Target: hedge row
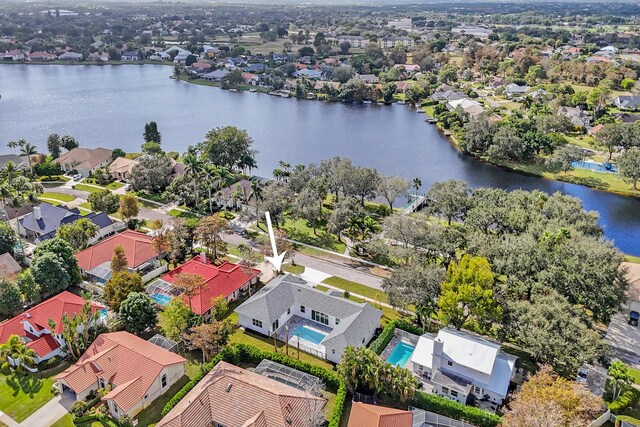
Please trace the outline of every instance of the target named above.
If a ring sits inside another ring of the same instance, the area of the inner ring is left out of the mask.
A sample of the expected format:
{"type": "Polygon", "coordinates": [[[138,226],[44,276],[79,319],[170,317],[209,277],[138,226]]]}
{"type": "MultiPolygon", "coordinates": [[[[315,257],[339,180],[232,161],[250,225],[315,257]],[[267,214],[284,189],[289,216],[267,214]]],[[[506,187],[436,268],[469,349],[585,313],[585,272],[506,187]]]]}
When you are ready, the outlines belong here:
{"type": "Polygon", "coordinates": [[[74,418],[74,424],[79,425],[86,423],[97,421],[101,423],[106,427],[119,427],[119,424],[112,419],[102,414],[93,414],[74,418]]]}
{"type": "Polygon", "coordinates": [[[629,416],[623,415],[621,415],[616,417],[615,423],[615,427],[621,427],[623,421],[627,422],[635,426],[640,426],[640,420],[629,416]]]}
{"type": "Polygon", "coordinates": [[[480,427],[495,427],[500,424],[501,419],[498,415],[484,411],[478,408],[467,406],[440,396],[423,392],[417,392],[411,403],[412,406],[429,411],[458,420],[463,420],[480,427]]]}
{"type": "Polygon", "coordinates": [[[424,333],[423,329],[404,319],[397,319],[388,323],[378,337],[370,344],[369,348],[377,354],[379,355],[382,353],[393,337],[395,328],[417,335],[421,335],[424,333]]]}
{"type": "Polygon", "coordinates": [[[614,414],[619,414],[628,408],[634,407],[636,405],[640,402],[640,391],[634,388],[630,388],[619,396],[619,397],[609,404],[610,411],[614,414]]]}
{"type": "Polygon", "coordinates": [[[224,349],[209,362],[205,365],[204,370],[200,372],[175,395],[165,406],[162,411],[162,416],[164,416],[203,378],[205,374],[211,371],[216,364],[222,360],[232,364],[237,365],[244,362],[247,363],[257,364],[266,359],[288,366],[292,368],[315,376],[321,379],[330,391],[336,393],[336,399],[329,424],[329,427],[339,427],[343,411],[344,402],[346,398],[346,387],[344,383],[335,372],[320,367],[312,364],[295,359],[283,354],[263,351],[254,346],[245,344],[235,344],[224,349]]]}

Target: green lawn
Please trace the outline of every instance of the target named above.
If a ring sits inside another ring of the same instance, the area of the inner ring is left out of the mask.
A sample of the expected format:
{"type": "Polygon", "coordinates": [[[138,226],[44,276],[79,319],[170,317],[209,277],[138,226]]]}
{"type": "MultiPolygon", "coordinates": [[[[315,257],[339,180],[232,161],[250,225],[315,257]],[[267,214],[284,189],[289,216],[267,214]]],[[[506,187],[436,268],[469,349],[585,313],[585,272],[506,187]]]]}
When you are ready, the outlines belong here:
{"type": "Polygon", "coordinates": [[[39,199],[47,199],[57,201],[63,203],[71,202],[72,201],[76,199],[76,197],[72,195],[54,192],[43,192],[39,197],[39,199]]]}
{"type": "Polygon", "coordinates": [[[634,383],[636,384],[640,384],[640,370],[630,367],[628,369],[630,374],[634,377],[634,383]]]}
{"type": "Polygon", "coordinates": [[[282,270],[286,272],[299,275],[304,273],[306,267],[299,265],[285,264],[282,266],[282,270]]]}
{"type": "Polygon", "coordinates": [[[50,427],[104,427],[102,423],[98,421],[89,422],[76,424],[74,422],[74,417],[72,414],[68,413],[50,427]]]}
{"type": "MultiPolygon", "coordinates": [[[[383,313],[381,320],[381,325],[384,326],[391,321],[404,317],[402,314],[391,308],[385,307],[377,304],[373,304],[374,307],[382,311],[383,313]]],[[[349,300],[360,303],[365,301],[364,299],[360,298],[350,295],[349,300]]],[[[322,285],[316,285],[314,289],[324,291],[331,289],[322,285]]]]}
{"type": "Polygon", "coordinates": [[[373,288],[354,282],[334,276],[324,279],[323,283],[357,294],[383,302],[388,303],[387,295],[381,290],[373,288]]]}
{"type": "Polygon", "coordinates": [[[186,375],[174,384],[163,394],[157,398],[146,408],[135,416],[138,421],[138,426],[142,427],[153,426],[160,421],[162,417],[161,412],[168,401],[181,389],[190,381],[190,377],[186,375]]]}
{"type": "Polygon", "coordinates": [[[96,187],[88,185],[82,184],[75,184],[74,189],[81,191],[85,191],[91,193],[92,193],[105,190],[103,189],[105,188],[96,187]]]}
{"type": "Polygon", "coordinates": [[[172,217],[189,219],[192,218],[196,218],[199,217],[195,214],[189,212],[185,212],[177,209],[171,209],[168,214],[172,216],[172,217]]]}
{"type": "Polygon", "coordinates": [[[51,388],[54,383],[52,378],[69,365],[64,363],[57,369],[48,371],[46,378],[39,378],[38,374],[32,374],[20,375],[14,372],[9,375],[0,374],[0,410],[18,422],[23,421],[52,398],[51,388]]]}
{"type": "Polygon", "coordinates": [[[116,190],[126,185],[122,183],[117,181],[112,182],[107,185],[103,185],[99,184],[92,178],[88,178],[83,181],[83,182],[101,187],[104,189],[115,190],[116,190]]]}
{"type": "Polygon", "coordinates": [[[640,257],[637,256],[625,255],[625,258],[627,262],[640,264],[640,257]]]}

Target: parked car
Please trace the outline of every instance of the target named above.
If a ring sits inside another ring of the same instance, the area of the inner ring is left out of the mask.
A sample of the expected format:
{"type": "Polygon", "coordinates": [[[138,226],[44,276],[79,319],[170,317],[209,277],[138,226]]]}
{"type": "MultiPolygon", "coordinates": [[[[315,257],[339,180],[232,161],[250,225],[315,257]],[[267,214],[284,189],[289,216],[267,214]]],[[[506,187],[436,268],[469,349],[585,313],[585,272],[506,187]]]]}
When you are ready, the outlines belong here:
{"type": "Polygon", "coordinates": [[[72,179],[75,181],[79,181],[84,177],[80,174],[76,174],[74,175],[73,175],[72,179]]]}
{"type": "Polygon", "coordinates": [[[589,370],[585,367],[580,367],[577,374],[576,380],[577,382],[586,383],[589,374],[589,370]]]}
{"type": "Polygon", "coordinates": [[[640,315],[637,311],[631,311],[629,317],[628,324],[629,324],[633,326],[638,326],[640,315]]]}

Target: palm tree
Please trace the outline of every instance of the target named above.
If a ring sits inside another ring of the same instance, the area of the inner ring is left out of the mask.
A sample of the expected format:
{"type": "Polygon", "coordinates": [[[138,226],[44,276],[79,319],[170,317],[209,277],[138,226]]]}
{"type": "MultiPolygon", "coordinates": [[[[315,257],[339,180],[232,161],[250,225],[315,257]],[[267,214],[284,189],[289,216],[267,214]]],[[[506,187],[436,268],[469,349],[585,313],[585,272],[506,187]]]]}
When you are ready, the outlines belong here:
{"type": "Polygon", "coordinates": [[[422,181],[417,177],[415,177],[412,182],[412,184],[416,192],[417,192],[422,185],[422,181]]]}
{"type": "Polygon", "coordinates": [[[15,152],[15,149],[18,145],[17,141],[9,141],[7,144],[8,147],[12,149],[12,154],[16,153],[15,152]]]}
{"type": "Polygon", "coordinates": [[[380,226],[378,222],[374,219],[367,215],[362,222],[362,228],[363,240],[366,240],[370,236],[380,231],[380,226]]]}
{"type": "MultiPolygon", "coordinates": [[[[217,169],[214,181],[214,188],[219,191],[229,186],[233,177],[230,171],[227,167],[223,166],[219,166],[217,169]]],[[[227,205],[228,204],[224,203],[224,207],[225,219],[227,214],[227,205]]]]}
{"type": "Polygon", "coordinates": [[[37,147],[23,140],[19,140],[17,144],[21,147],[20,154],[22,156],[28,156],[28,160],[30,169],[30,173],[33,174],[33,170],[31,156],[38,154],[37,147]]]}
{"type": "Polygon", "coordinates": [[[528,110],[534,103],[534,101],[532,97],[528,95],[524,97],[522,101],[522,108],[526,110],[528,110]]]}
{"type": "Polygon", "coordinates": [[[203,171],[203,164],[197,156],[191,149],[188,153],[183,159],[185,167],[185,176],[191,177],[193,184],[194,195],[195,199],[194,206],[198,210],[198,204],[199,200],[198,193],[198,179],[203,171]]]}
{"type": "Polygon", "coordinates": [[[207,183],[207,187],[209,204],[209,212],[213,212],[213,198],[212,193],[214,189],[216,178],[217,180],[217,166],[209,164],[205,164],[204,169],[204,175],[207,183]]]}
{"type": "Polygon", "coordinates": [[[251,182],[251,191],[248,198],[250,200],[255,200],[256,225],[258,225],[259,221],[259,215],[258,210],[259,204],[263,199],[263,189],[260,184],[256,179],[251,182]]]}
{"type": "Polygon", "coordinates": [[[0,358],[7,360],[11,365],[11,360],[15,359],[19,348],[24,345],[22,339],[17,335],[11,335],[8,340],[4,344],[0,345],[0,358]]]}
{"type": "Polygon", "coordinates": [[[234,190],[230,196],[231,200],[232,200],[232,204],[234,208],[237,208],[237,204],[238,200],[242,200],[244,198],[244,194],[241,188],[239,187],[234,190]]]}
{"type": "Polygon", "coordinates": [[[23,344],[24,345],[19,346],[15,355],[18,360],[19,358],[19,363],[17,367],[17,372],[24,373],[24,367],[30,368],[35,365],[36,354],[34,350],[30,348],[23,344]]]}

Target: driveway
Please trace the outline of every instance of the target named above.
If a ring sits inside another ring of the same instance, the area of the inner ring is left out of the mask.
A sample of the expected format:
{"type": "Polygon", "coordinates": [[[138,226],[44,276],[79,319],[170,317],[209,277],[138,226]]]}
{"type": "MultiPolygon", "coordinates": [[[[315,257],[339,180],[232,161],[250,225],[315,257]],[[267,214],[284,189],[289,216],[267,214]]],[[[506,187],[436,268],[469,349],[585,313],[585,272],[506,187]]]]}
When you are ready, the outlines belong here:
{"type": "Polygon", "coordinates": [[[610,323],[607,333],[606,338],[612,352],[613,356],[634,367],[640,369],[640,327],[636,327],[632,326],[627,323],[628,317],[628,310],[614,315],[610,323]]]}
{"type": "Polygon", "coordinates": [[[57,396],[56,396],[35,412],[19,425],[26,427],[37,426],[50,426],[67,414],[75,399],[70,392],[66,392],[57,396]]]}

